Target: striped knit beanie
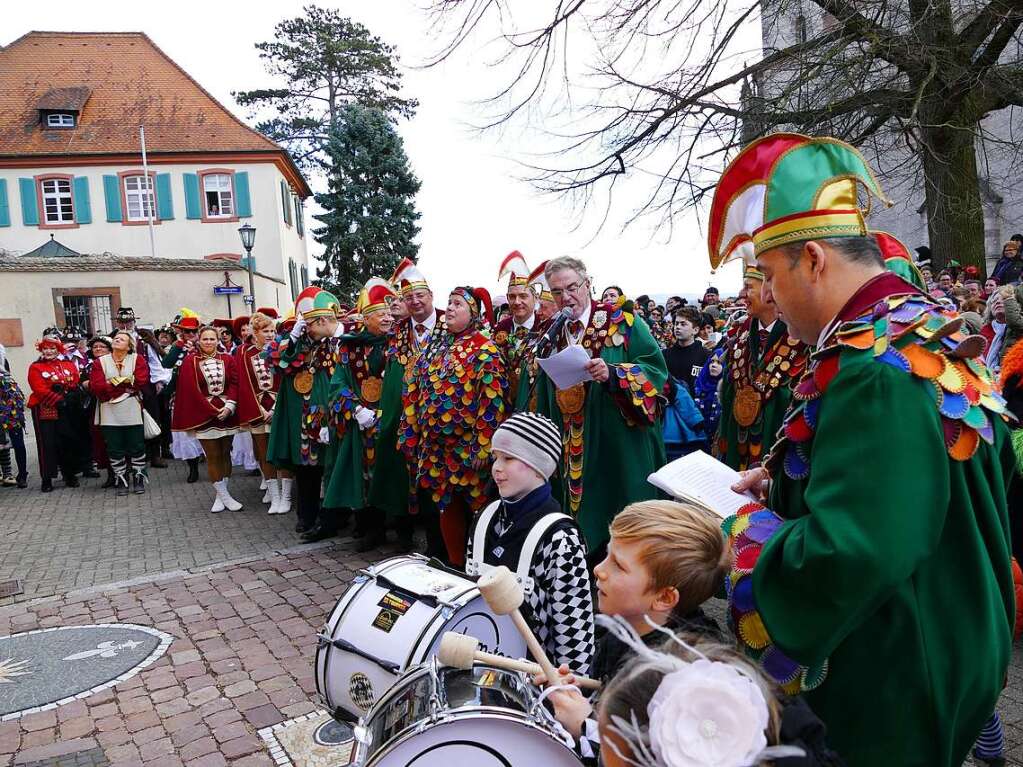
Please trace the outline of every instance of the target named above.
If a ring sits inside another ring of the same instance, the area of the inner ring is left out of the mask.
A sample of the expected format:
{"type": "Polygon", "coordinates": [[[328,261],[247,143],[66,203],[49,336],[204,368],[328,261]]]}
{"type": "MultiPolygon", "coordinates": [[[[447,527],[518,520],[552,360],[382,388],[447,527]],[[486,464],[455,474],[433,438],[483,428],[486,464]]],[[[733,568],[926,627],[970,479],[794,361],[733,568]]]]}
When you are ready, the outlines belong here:
{"type": "Polygon", "coordinates": [[[520,412],[514,414],[499,426],[492,439],[492,449],[507,454],[527,464],[547,479],[554,473],[562,454],[562,446],[560,432],[554,422],[542,415],[531,412],[520,412]]]}

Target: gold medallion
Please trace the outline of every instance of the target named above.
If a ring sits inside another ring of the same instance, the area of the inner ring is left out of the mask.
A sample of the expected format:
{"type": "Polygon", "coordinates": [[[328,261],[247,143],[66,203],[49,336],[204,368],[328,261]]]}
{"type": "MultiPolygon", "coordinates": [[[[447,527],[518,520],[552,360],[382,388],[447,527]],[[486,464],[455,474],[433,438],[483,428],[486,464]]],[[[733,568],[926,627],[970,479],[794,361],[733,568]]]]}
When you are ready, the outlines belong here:
{"type": "Polygon", "coordinates": [[[556,391],[556,398],[559,408],[563,414],[573,415],[582,410],[585,400],[585,396],[586,392],[584,384],[580,383],[566,389],[556,391]]]}
{"type": "Polygon", "coordinates": [[[740,387],[736,392],[735,399],[733,405],[733,414],[738,424],[743,427],[748,427],[755,422],[760,411],[761,405],[761,395],[752,387],[740,387]]]}
{"type": "Polygon", "coordinates": [[[509,336],[507,332],[502,330],[496,333],[494,337],[494,343],[498,345],[503,345],[507,343],[509,336]]]}
{"type": "Polygon", "coordinates": [[[295,374],[293,381],[293,387],[298,394],[305,395],[310,393],[313,387],[314,375],[309,369],[304,369],[295,374]]]}
{"type": "Polygon", "coordinates": [[[380,400],[382,391],[382,379],[377,377],[366,377],[361,384],[361,396],[364,401],[370,403],[376,403],[380,400]]]}

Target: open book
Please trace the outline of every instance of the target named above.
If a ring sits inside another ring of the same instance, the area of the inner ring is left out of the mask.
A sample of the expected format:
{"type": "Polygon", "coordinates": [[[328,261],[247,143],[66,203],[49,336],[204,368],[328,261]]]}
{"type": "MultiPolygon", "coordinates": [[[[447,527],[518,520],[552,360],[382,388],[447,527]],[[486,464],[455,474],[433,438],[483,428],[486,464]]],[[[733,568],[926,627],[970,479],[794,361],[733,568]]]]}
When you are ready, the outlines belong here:
{"type": "Polygon", "coordinates": [[[667,464],[647,477],[649,482],[672,497],[682,501],[694,502],[705,506],[723,519],[737,512],[740,508],[757,499],[751,493],[739,494],[731,490],[731,486],[740,480],[739,473],[702,451],[696,451],[667,464]]]}

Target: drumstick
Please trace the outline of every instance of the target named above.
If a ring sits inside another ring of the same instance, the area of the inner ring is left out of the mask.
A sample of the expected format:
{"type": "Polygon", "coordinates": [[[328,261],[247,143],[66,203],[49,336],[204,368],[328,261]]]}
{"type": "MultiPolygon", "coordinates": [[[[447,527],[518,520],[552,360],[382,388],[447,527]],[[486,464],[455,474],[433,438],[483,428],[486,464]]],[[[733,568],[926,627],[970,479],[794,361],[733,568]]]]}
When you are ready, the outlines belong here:
{"type": "Polygon", "coordinates": [[[490,570],[479,578],[477,586],[490,609],[497,615],[509,615],[533,656],[539,664],[550,685],[561,677],[517,608],[522,604],[524,596],[518,581],[508,568],[502,565],[490,570]]]}
{"type": "MultiPolygon", "coordinates": [[[[439,661],[444,665],[467,670],[471,669],[474,663],[478,662],[499,668],[521,672],[531,675],[542,673],[541,665],[521,659],[513,659],[479,650],[479,641],[474,637],[446,631],[441,640],[437,654],[439,661]]],[[[577,675],[576,684],[581,688],[599,690],[602,684],[597,680],[577,675]]]]}

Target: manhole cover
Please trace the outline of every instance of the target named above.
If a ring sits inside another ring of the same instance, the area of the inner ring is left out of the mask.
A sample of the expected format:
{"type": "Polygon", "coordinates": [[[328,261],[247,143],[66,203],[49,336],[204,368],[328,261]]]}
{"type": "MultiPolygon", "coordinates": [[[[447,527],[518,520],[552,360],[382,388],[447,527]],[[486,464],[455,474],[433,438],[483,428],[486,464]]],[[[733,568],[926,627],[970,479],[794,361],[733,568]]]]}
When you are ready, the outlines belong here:
{"type": "Polygon", "coordinates": [[[112,686],[131,677],[163,655],[173,638],[163,632],[147,627],[128,624],[101,624],[39,630],[0,638],[0,721],[17,718],[26,711],[52,708],[112,686]]]}
{"type": "Polygon", "coordinates": [[[12,580],[8,580],[0,581],[0,598],[10,597],[22,594],[24,591],[22,583],[20,580],[14,579],[12,580]]]}

